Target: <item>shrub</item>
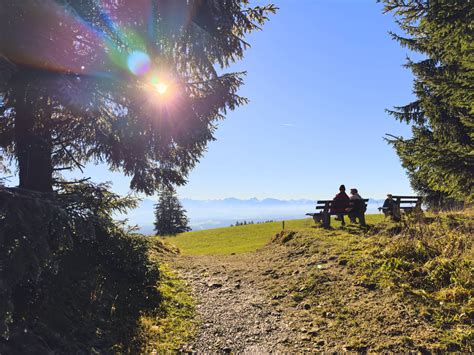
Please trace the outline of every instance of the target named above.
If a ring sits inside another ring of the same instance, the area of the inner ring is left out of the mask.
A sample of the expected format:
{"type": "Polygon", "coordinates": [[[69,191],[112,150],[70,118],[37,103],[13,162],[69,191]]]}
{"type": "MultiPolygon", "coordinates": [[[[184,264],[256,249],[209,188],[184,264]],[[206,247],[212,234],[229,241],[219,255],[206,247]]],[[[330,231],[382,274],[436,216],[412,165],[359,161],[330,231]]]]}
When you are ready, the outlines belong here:
{"type": "Polygon", "coordinates": [[[160,299],[157,289],[159,274],[156,263],[151,263],[148,258],[148,242],[144,237],[126,234],[112,220],[110,216],[113,210],[123,210],[135,203],[129,198],[122,199],[108,191],[105,185],[84,185],[69,187],[55,194],[40,194],[14,189],[0,188],[0,259],[2,263],[0,282],[0,328],[1,332],[0,353],[22,352],[27,351],[41,353],[56,351],[65,353],[126,350],[131,346],[129,340],[133,337],[141,311],[156,306],[160,299]]]}

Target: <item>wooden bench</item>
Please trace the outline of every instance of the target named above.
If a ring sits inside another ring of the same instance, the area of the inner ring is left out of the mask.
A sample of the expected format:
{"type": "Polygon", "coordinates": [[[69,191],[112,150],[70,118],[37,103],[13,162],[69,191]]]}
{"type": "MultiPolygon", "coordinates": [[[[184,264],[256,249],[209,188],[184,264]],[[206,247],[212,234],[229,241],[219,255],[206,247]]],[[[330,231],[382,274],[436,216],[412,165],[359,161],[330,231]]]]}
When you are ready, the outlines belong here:
{"type": "Polygon", "coordinates": [[[400,220],[402,211],[407,214],[411,213],[415,211],[421,211],[422,197],[420,196],[397,196],[393,195],[392,198],[394,202],[394,207],[390,214],[389,208],[385,207],[379,207],[379,211],[382,211],[386,217],[391,215],[394,220],[400,220]]]}
{"type": "MultiPolygon", "coordinates": [[[[348,215],[353,211],[347,211],[342,213],[340,212],[335,213],[331,213],[331,206],[333,202],[332,200],[317,200],[316,210],[320,210],[320,213],[306,213],[307,216],[311,216],[316,223],[320,223],[326,228],[330,227],[330,220],[331,220],[330,216],[333,215],[340,216],[348,215]]],[[[364,205],[364,208],[360,208],[361,211],[355,216],[360,219],[358,220],[362,226],[365,226],[365,211],[367,207],[368,199],[364,199],[362,200],[351,200],[349,203],[349,208],[354,208],[354,203],[357,203],[357,201],[363,201],[364,205]]]]}

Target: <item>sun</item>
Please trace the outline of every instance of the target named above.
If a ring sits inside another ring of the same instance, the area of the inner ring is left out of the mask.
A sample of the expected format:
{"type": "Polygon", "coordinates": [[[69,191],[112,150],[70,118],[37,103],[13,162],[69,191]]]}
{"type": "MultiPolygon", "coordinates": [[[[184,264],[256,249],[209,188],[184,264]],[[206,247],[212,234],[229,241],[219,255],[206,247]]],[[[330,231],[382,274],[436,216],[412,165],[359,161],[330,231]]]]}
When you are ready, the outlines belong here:
{"type": "Polygon", "coordinates": [[[149,84],[151,85],[151,89],[157,94],[161,96],[164,96],[169,94],[170,86],[170,82],[165,74],[158,75],[158,73],[153,74],[149,79],[149,84]]]}
{"type": "Polygon", "coordinates": [[[163,95],[167,93],[168,91],[168,85],[166,83],[162,82],[158,82],[158,83],[153,84],[153,86],[155,90],[158,94],[163,95]]]}

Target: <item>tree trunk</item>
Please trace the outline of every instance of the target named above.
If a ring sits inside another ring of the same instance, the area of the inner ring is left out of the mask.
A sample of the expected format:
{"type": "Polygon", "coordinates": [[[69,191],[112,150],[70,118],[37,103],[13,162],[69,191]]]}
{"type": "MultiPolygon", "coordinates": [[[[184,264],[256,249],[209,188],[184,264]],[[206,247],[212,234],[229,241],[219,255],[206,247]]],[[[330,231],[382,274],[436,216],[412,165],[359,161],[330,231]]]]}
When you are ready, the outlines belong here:
{"type": "Polygon", "coordinates": [[[19,171],[19,187],[22,188],[42,192],[51,192],[53,183],[52,148],[51,134],[47,128],[47,120],[51,117],[45,117],[50,113],[48,107],[48,102],[38,102],[47,100],[36,91],[40,89],[32,83],[36,81],[33,73],[27,71],[16,76],[14,89],[15,103],[15,132],[16,154],[19,171]]]}

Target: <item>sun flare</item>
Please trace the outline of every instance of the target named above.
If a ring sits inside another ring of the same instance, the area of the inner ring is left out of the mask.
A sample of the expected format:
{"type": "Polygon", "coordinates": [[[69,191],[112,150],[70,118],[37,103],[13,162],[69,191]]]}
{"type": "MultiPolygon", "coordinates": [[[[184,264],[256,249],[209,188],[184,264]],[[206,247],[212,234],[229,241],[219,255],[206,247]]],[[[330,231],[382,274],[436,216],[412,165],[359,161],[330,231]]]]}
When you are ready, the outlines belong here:
{"type": "Polygon", "coordinates": [[[167,93],[168,91],[168,85],[166,83],[162,82],[159,82],[153,85],[153,86],[155,90],[158,94],[163,95],[167,93]]]}
{"type": "Polygon", "coordinates": [[[149,82],[151,86],[151,90],[155,92],[157,94],[161,96],[169,95],[170,87],[170,81],[168,80],[166,75],[160,74],[155,73],[155,75],[151,76],[149,80],[151,80],[149,82]]]}

